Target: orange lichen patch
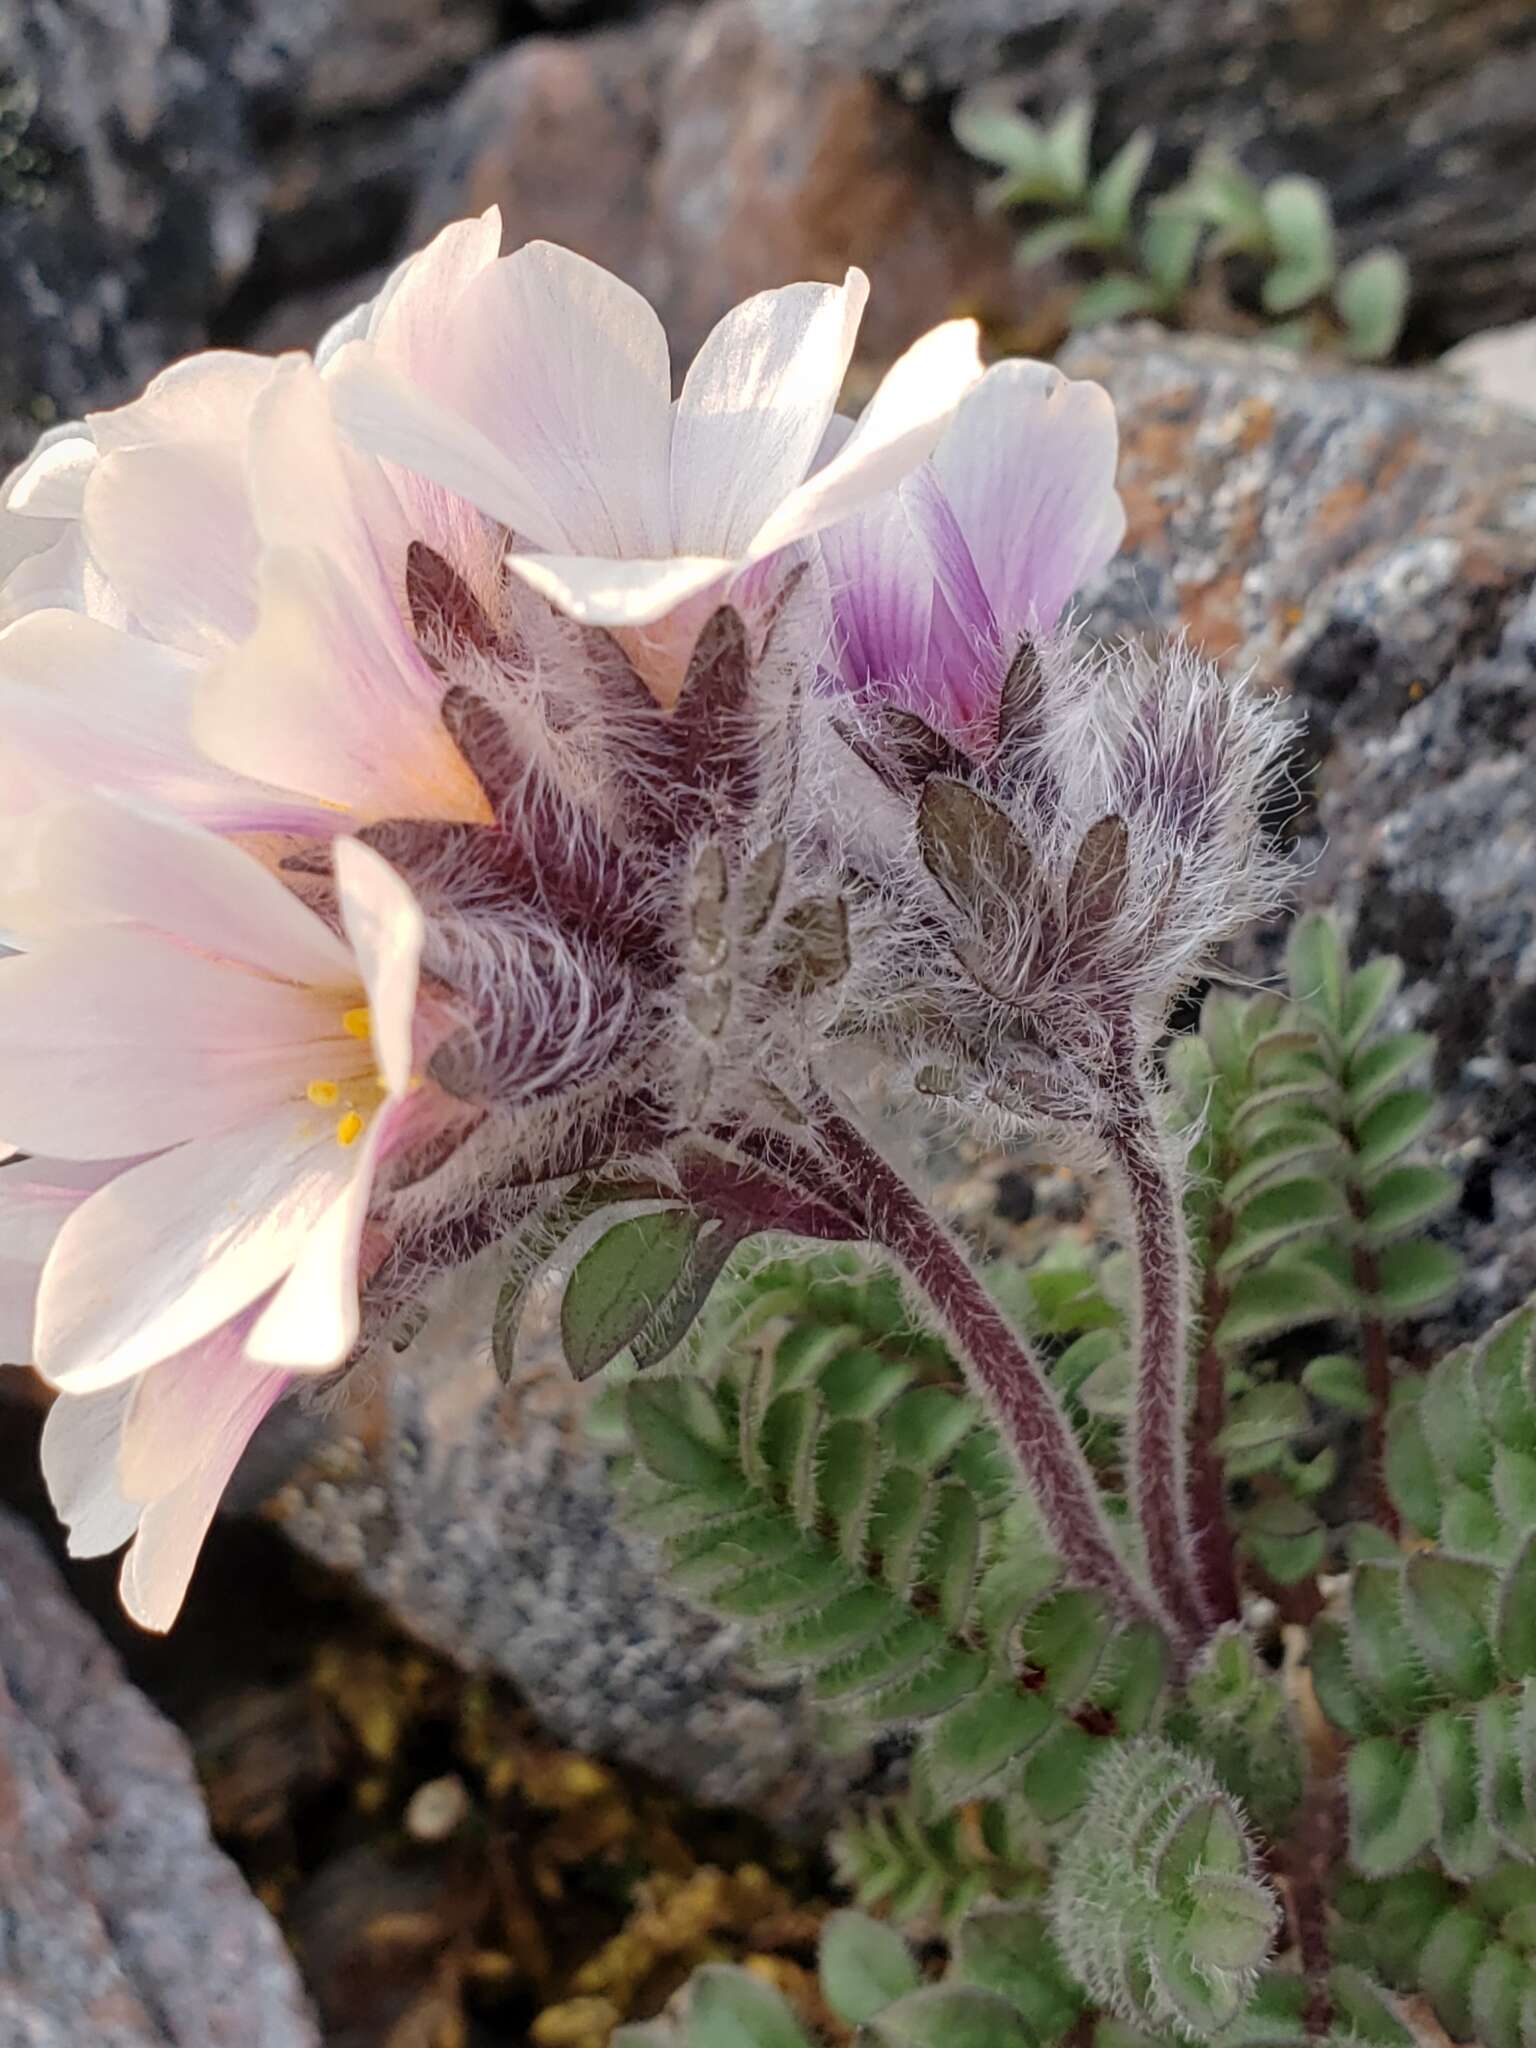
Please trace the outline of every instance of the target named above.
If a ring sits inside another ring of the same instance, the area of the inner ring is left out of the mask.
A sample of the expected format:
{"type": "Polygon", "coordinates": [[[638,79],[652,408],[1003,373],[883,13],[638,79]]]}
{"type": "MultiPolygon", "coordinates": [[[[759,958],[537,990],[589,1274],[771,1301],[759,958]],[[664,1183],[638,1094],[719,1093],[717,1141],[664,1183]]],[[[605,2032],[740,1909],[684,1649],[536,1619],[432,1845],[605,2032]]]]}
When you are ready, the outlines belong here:
{"type": "Polygon", "coordinates": [[[1128,480],[1121,480],[1120,492],[1126,515],[1127,525],[1124,545],[1129,549],[1150,550],[1165,540],[1170,516],[1166,504],[1156,491],[1128,480]]]}
{"type": "Polygon", "coordinates": [[[1276,408],[1270,401],[1255,397],[1243,401],[1236,409],[1241,421],[1237,442],[1238,449],[1244,453],[1250,453],[1267,444],[1272,436],[1277,415],[1276,408]]]}
{"type": "Polygon", "coordinates": [[[1365,483],[1357,479],[1350,479],[1338,485],[1324,496],[1318,505],[1312,521],[1312,531],[1319,539],[1333,539],[1357,523],[1369,502],[1372,493],[1365,483]]]}
{"type": "Polygon", "coordinates": [[[1180,591],[1180,614],[1194,644],[1211,659],[1218,659],[1236,652],[1246,639],[1241,613],[1243,576],[1235,570],[1204,584],[1180,591]]]}
{"type": "Polygon", "coordinates": [[[1133,438],[1127,441],[1124,451],[1124,468],[1131,473],[1143,472],[1161,481],[1187,472],[1196,426],[1193,420],[1170,413],[1137,422],[1133,438]]]}

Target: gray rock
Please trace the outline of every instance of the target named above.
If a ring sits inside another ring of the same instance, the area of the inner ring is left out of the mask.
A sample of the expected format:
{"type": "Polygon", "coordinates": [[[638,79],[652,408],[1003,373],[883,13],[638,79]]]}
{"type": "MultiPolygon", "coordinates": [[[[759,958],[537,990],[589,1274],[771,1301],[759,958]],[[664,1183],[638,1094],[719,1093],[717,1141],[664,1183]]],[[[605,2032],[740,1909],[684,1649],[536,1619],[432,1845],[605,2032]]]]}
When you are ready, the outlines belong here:
{"type": "Polygon", "coordinates": [[[1330,191],[1350,250],[1383,240],[1399,246],[1412,265],[1416,294],[1414,336],[1423,345],[1443,347],[1467,334],[1529,315],[1536,286],[1536,16],[1524,0],[1430,0],[1412,7],[1359,5],[1356,0],[1010,0],[753,0],[766,30],[829,64],[843,64],[892,81],[909,97],[922,98],[1009,77],[1029,108],[1051,110],[1084,93],[1097,102],[1100,146],[1107,152],[1145,124],[1166,147],[1153,176],[1178,169],[1190,149],[1214,138],[1236,146],[1252,170],[1266,177],[1293,170],[1319,176],[1330,191]]]}
{"type": "Polygon", "coordinates": [[[423,1332],[369,1388],[354,1377],[347,1400],[315,1441],[315,1421],[289,1410],[243,1483],[263,1489],[262,1464],[285,1475],[269,1492],[268,1512],[304,1551],[356,1579],[401,1625],[469,1670],[497,1673],[518,1684],[549,1728],[584,1753],[617,1758],[653,1772],[703,1802],[755,1807],[790,1831],[825,1823],[870,1763],[867,1750],[829,1757],[808,1706],[791,1687],[768,1684],[743,1668],[739,1632],[698,1615],[661,1589],[648,1551],[617,1528],[603,1455],[587,1439],[583,1421],[589,1398],[561,1363],[552,1330],[535,1327],[527,1358],[503,1390],[490,1365],[487,1339],[496,1292],[495,1271],[485,1268],[458,1276],[423,1332]]]}
{"type": "Polygon", "coordinates": [[[1467,381],[1480,395],[1536,416],[1536,319],[1480,333],[1457,345],[1443,359],[1443,367],[1467,381]]]}
{"type": "Polygon", "coordinates": [[[117,1658],[71,1598],[31,1532],[0,1509],[0,2048],[318,2048],[319,2035],[278,1929],[210,1838],[207,1817],[183,1739],[123,1677],[117,1658]]]}
{"type": "MultiPolygon", "coordinates": [[[[1353,922],[1356,953],[1397,952],[1407,975],[1398,1018],[1439,1033],[1444,1157],[1466,1175],[1463,1202],[1447,1229],[1468,1255],[1467,1280],[1445,1328],[1477,1327],[1536,1288],[1536,663],[1536,423],[1440,378],[1354,371],[1228,344],[1167,338],[1144,329],[1096,334],[1068,351],[1067,368],[1105,380],[1121,412],[1128,546],[1088,600],[1099,632],[1184,629],[1215,656],[1294,700],[1302,734],[1299,902],[1337,905],[1353,922]]],[[[1282,933],[1277,927],[1247,947],[1242,964],[1260,972],[1274,965],[1282,933]]]]}

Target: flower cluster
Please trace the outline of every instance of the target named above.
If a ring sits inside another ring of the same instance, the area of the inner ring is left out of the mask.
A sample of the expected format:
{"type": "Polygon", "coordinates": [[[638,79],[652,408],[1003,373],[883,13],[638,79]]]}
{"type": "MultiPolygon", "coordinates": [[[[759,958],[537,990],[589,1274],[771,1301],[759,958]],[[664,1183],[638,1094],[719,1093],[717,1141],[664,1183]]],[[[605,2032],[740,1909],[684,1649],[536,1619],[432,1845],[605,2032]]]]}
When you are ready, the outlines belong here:
{"type": "Polygon", "coordinates": [[[613,276],[546,244],[500,257],[496,215],[451,226],[307,357],[208,353],[174,366],[133,403],[51,433],[0,493],[0,783],[6,810],[0,1013],[4,1352],[60,1389],[43,1444],[50,1487],[81,1553],[130,1547],[124,1599],[148,1626],[169,1625],[220,1492],[254,1427],[288,1385],[341,1367],[442,1270],[534,1224],[574,1190],[688,1202],[732,1241],[763,1227],[831,1237],[869,1234],[869,1196],[816,1135],[817,1051],[829,1033],[934,1038],[997,1088],[1022,1089],[1059,1042],[1081,1066],[1094,1012],[1143,1014],[1260,883],[1231,880],[1266,751],[1249,715],[1181,663],[1078,682],[1048,640],[1069,594],[1119,543],[1114,416],[1103,393],[1032,364],[981,369],[971,322],[940,325],[895,364],[853,425],[835,414],[867,287],[862,276],[760,294],[719,323],[673,398],[666,342],[652,309],[613,276]]]}

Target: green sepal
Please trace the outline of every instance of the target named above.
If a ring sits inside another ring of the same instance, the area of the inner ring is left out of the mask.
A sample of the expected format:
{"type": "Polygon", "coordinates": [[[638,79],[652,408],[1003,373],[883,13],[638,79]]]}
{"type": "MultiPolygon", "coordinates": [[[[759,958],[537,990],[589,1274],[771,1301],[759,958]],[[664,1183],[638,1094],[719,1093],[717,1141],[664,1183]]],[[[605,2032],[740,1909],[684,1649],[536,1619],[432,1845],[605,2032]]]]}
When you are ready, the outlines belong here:
{"type": "Polygon", "coordinates": [[[629,1217],[604,1233],[578,1260],[565,1286],[560,1311],[562,1345],[567,1365],[577,1379],[586,1379],[610,1362],[646,1329],[683,1280],[706,1220],[691,1209],[672,1206],[629,1217]]]}

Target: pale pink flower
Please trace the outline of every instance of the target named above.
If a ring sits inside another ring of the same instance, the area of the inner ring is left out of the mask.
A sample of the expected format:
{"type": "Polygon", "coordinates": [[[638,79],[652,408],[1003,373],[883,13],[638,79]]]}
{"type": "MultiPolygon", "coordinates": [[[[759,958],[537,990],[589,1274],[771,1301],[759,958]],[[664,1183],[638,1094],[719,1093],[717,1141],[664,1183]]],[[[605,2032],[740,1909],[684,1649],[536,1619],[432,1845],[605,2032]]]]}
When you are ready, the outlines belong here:
{"type": "Polygon", "coordinates": [[[0,789],[10,813],[91,787],[137,795],[222,830],[331,832],[398,815],[483,819],[485,800],[441,720],[442,683],[416,647],[402,603],[405,555],[422,507],[407,507],[377,464],[339,441],[313,365],[212,351],[171,367],[135,402],[59,433],[6,482],[0,500],[0,789]],[[265,706],[258,734],[243,713],[250,697],[265,706]]]}
{"type": "Polygon", "coordinates": [[[1116,491],[1117,433],[1113,406],[1100,385],[1068,379],[1044,364],[1011,359],[995,366],[964,396],[929,461],[855,516],[821,535],[838,631],[838,683],[862,702],[913,711],[972,753],[983,753],[995,742],[1002,683],[1022,637],[1050,632],[1071,595],[1114,554],[1124,533],[1124,511],[1116,491]]]}
{"type": "Polygon", "coordinates": [[[657,315],[638,293],[595,265],[551,244],[533,243],[498,261],[485,260],[496,226],[495,215],[447,231],[370,309],[342,327],[324,367],[340,420],[361,444],[457,494],[499,521],[509,536],[508,566],[574,620],[613,629],[660,702],[674,702],[699,625],[718,603],[771,597],[762,566],[891,487],[929,452],[958,397],[980,374],[974,322],[953,320],[927,333],[894,366],[830,461],[822,447],[853,348],[868,282],[854,269],[841,286],[801,284],[759,294],[726,315],[706,341],[673,402],[668,345],[657,315]]]}
{"type": "Polygon", "coordinates": [[[22,1151],[65,1162],[128,1162],[64,1219],[41,1270],[31,1357],[48,1380],[75,1394],[102,1389],[187,1350],[249,1313],[242,1354],[260,1366],[323,1372],[344,1361],[357,1340],[359,1251],[378,1164],[418,1127],[418,975],[424,923],[408,888],[373,851],[350,839],[335,846],[341,938],[249,854],[198,830],[105,805],[43,814],[28,827],[32,848],[4,914],[31,949],[0,963],[0,1130],[22,1151]]]}

